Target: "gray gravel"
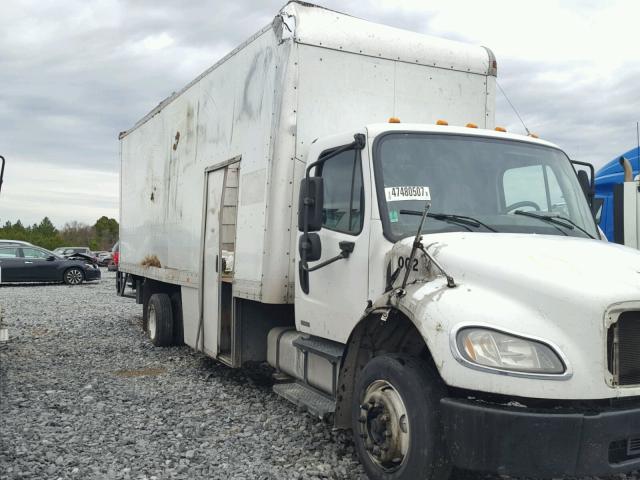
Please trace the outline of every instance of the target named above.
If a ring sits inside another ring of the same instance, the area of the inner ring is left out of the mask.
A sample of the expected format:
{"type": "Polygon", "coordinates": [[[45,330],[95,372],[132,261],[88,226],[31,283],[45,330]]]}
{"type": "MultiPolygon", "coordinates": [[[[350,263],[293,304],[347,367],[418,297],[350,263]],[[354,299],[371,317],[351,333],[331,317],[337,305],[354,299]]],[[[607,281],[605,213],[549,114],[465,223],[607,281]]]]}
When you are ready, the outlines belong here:
{"type": "MultiPolygon", "coordinates": [[[[296,410],[294,406],[272,393],[269,368],[258,365],[244,370],[231,370],[186,347],[154,348],[141,330],[141,307],[132,300],[115,296],[114,275],[103,270],[102,281],[74,287],[59,285],[0,286],[0,300],[12,340],[0,349],[0,478],[5,479],[33,478],[118,479],[343,479],[364,478],[348,436],[296,410]]],[[[616,479],[639,477],[619,475],[616,479]]]]}

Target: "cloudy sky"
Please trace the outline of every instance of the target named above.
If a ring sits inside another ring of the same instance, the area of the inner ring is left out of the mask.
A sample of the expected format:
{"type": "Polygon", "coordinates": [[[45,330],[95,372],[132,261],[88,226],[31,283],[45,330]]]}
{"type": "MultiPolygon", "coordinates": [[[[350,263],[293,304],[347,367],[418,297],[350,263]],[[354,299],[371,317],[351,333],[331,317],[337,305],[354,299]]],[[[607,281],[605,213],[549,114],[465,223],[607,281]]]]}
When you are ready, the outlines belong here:
{"type": "MultiPolygon", "coordinates": [[[[130,127],[162,99],[177,90],[272,19],[285,0],[194,0],[187,2],[163,0],[15,0],[3,3],[0,19],[0,154],[7,158],[5,181],[0,198],[0,221],[20,219],[30,224],[47,215],[59,226],[73,219],[93,224],[101,214],[118,218],[118,132],[130,127]]],[[[322,5],[366,19],[419,32],[491,47],[498,60],[498,80],[532,131],[564,148],[571,157],[600,165],[636,145],[635,123],[640,119],[640,3],[636,0],[439,1],[409,0],[321,0],[322,5]]],[[[496,122],[517,133],[525,131],[505,99],[499,96],[496,122]]]]}

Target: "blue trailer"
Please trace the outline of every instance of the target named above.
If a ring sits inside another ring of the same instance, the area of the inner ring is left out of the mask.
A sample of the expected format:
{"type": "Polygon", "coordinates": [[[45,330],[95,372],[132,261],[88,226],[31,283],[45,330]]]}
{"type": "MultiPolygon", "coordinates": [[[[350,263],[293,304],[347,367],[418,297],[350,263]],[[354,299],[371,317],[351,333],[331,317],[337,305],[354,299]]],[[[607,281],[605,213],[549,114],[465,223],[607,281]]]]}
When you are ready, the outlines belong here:
{"type": "Polygon", "coordinates": [[[621,243],[620,235],[616,235],[616,223],[614,219],[615,204],[614,195],[615,185],[621,185],[624,181],[624,170],[619,158],[623,157],[630,161],[634,177],[640,173],[640,158],[638,146],[627,152],[613,159],[599,170],[596,175],[595,182],[596,193],[595,198],[596,205],[601,204],[597,216],[600,227],[603,230],[609,241],[621,243]]]}

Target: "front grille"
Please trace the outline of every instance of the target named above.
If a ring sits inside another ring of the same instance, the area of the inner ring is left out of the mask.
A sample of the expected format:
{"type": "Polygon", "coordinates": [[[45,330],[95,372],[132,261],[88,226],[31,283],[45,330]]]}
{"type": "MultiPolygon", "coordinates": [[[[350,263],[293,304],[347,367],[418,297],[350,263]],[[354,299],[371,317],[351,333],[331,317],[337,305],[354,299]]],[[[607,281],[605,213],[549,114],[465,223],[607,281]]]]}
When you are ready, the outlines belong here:
{"type": "Polygon", "coordinates": [[[607,339],[608,349],[608,367],[618,385],[624,386],[640,384],[640,311],[629,311],[621,314],[618,319],[618,322],[611,327],[608,333],[607,339]]]}

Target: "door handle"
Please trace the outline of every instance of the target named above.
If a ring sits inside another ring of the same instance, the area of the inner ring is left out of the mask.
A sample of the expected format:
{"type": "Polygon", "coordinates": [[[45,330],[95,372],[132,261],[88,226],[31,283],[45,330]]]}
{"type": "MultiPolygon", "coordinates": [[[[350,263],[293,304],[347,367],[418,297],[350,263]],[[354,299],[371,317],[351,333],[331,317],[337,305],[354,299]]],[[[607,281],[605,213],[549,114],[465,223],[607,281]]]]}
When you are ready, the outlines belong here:
{"type": "Polygon", "coordinates": [[[216,255],[215,264],[215,270],[217,274],[219,271],[219,265],[218,267],[219,259],[219,255],[216,255]]]}

